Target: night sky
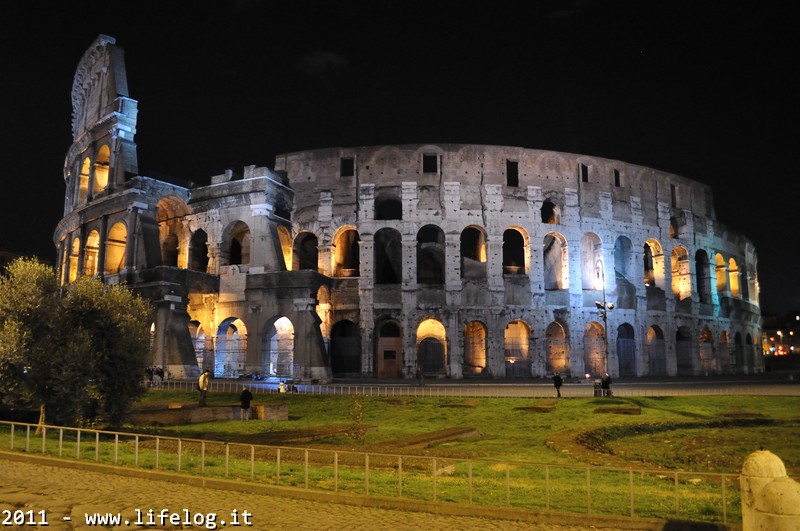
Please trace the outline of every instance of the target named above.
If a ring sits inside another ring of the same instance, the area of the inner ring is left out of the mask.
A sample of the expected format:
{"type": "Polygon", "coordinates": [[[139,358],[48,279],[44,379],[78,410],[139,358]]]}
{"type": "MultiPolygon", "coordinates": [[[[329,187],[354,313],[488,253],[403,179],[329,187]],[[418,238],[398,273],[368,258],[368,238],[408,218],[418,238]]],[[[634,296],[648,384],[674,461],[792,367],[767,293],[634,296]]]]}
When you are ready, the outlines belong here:
{"type": "Polygon", "coordinates": [[[4,2],[0,8],[2,207],[0,214],[0,246],[54,260],[52,233],[63,212],[63,160],[71,141],[71,86],[78,61],[99,34],[111,35],[125,51],[130,96],[139,102],[137,142],[141,175],[168,175],[202,184],[228,168],[240,173],[246,165],[272,166],[275,154],[324,147],[417,143],[464,143],[510,145],[607,157],[664,170],[713,186],[717,219],[751,239],[758,249],[762,310],[771,314],[800,310],[800,241],[797,218],[798,170],[790,162],[798,119],[796,77],[799,45],[790,2],[605,1],[483,2],[281,2],[243,0],[207,2],[128,1],[4,2]]]}

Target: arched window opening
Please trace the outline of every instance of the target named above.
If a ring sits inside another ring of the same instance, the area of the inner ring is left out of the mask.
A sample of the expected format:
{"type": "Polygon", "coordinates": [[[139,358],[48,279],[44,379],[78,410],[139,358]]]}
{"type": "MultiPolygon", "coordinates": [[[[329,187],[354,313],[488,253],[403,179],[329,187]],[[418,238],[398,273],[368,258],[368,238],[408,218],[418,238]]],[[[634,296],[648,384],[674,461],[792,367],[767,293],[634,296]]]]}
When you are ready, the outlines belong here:
{"type": "Polygon", "coordinates": [[[395,321],[385,321],[376,326],[377,334],[376,355],[376,370],[378,378],[401,378],[404,365],[403,349],[400,325],[395,321]]]}
{"type": "Polygon", "coordinates": [[[749,366],[747,364],[745,358],[745,354],[742,341],[742,337],[740,332],[735,332],[734,339],[733,361],[736,373],[741,374],[747,374],[749,366]]]}
{"type": "Polygon", "coordinates": [[[426,225],[421,228],[417,235],[417,282],[420,284],[434,284],[439,285],[444,283],[445,243],[445,239],[444,232],[439,227],[432,225],[426,225]]]}
{"type": "Polygon", "coordinates": [[[417,366],[421,373],[425,375],[441,375],[446,374],[446,366],[447,354],[446,347],[447,341],[445,328],[437,319],[426,319],[420,323],[417,329],[416,337],[417,353],[417,366]]]}
{"type": "Polygon", "coordinates": [[[258,372],[263,375],[274,376],[280,378],[290,378],[295,375],[294,362],[294,337],[295,333],[293,323],[286,316],[275,319],[270,323],[265,328],[262,350],[262,359],[258,372]]]}
{"type": "Polygon", "coordinates": [[[728,278],[726,264],[722,255],[718,253],[715,257],[715,265],[716,285],[718,296],[724,296],[727,294],[728,284],[728,278]]]}
{"type": "Polygon", "coordinates": [[[634,257],[632,250],[632,244],[630,239],[621,235],[615,242],[614,253],[614,269],[618,283],[620,278],[630,281],[632,277],[634,257]]]}
{"type": "Polygon", "coordinates": [[[695,265],[697,280],[697,286],[699,302],[703,304],[711,304],[712,302],[711,280],[710,263],[707,253],[703,249],[696,251],[695,258],[695,265]]]}
{"type": "Polygon", "coordinates": [[[176,267],[178,266],[179,244],[177,235],[173,234],[168,234],[163,238],[161,243],[162,249],[162,264],[166,266],[176,267]]]}
{"type": "Polygon", "coordinates": [[[385,228],[377,231],[374,236],[374,244],[373,248],[374,258],[374,281],[376,285],[387,284],[398,284],[402,282],[402,238],[400,233],[394,229],[385,228]]]}
{"type": "Polygon", "coordinates": [[[688,251],[682,246],[673,247],[671,258],[672,289],[674,300],[677,302],[691,298],[692,289],[691,280],[690,264],[688,251]]]}
{"type": "Polygon", "coordinates": [[[69,259],[69,273],[68,278],[69,284],[73,282],[77,279],[80,250],[81,243],[80,238],[75,237],[73,240],[70,254],[69,259]]]}
{"type": "Polygon", "coordinates": [[[512,378],[531,377],[531,365],[529,357],[529,349],[530,327],[523,321],[520,320],[510,321],[505,330],[504,336],[505,377],[512,378]]]}
{"type": "Polygon", "coordinates": [[[525,239],[521,233],[516,229],[511,228],[504,231],[503,236],[503,273],[507,275],[526,274],[526,250],[525,239]]]}
{"type": "Polygon", "coordinates": [[[208,237],[206,231],[199,229],[191,235],[189,247],[189,269],[196,271],[207,272],[209,260],[208,251],[208,237]]]}
{"type": "Polygon", "coordinates": [[[250,254],[251,236],[249,227],[244,223],[239,220],[232,228],[230,232],[230,240],[228,250],[228,265],[245,265],[250,263],[250,254]]]}
{"type": "Polygon", "coordinates": [[[740,284],[739,271],[737,263],[735,259],[731,258],[728,263],[728,272],[730,287],[731,296],[738,298],[740,297],[740,284]]]}
{"type": "Polygon", "coordinates": [[[581,239],[581,278],[583,290],[603,290],[604,271],[600,271],[598,267],[604,267],[602,250],[600,238],[595,233],[585,233],[581,239]]]}
{"type": "Polygon", "coordinates": [[[650,376],[667,376],[666,361],[666,350],[663,333],[658,326],[649,327],[646,337],[646,341],[644,346],[645,352],[645,358],[648,362],[650,376]]]}
{"type": "Polygon", "coordinates": [[[341,277],[360,277],[360,238],[356,230],[347,228],[339,231],[334,238],[333,243],[334,276],[341,277]]]}
{"type": "Polygon", "coordinates": [[[103,145],[99,150],[95,159],[93,183],[93,194],[96,194],[106,189],[108,185],[108,181],[110,158],[110,151],[108,145],[103,145]]]}
{"type": "Polygon", "coordinates": [[[604,334],[605,333],[602,324],[593,321],[588,323],[584,331],[584,370],[588,373],[594,376],[601,376],[607,371],[606,360],[607,355],[604,334]]]}
{"type": "Polygon", "coordinates": [[[347,320],[343,320],[336,323],[333,327],[331,333],[331,367],[332,373],[341,377],[353,377],[361,375],[361,341],[360,332],[358,326],[351,321],[347,320]]]}
{"type": "Polygon", "coordinates": [[[475,321],[470,321],[465,325],[464,334],[464,376],[478,376],[488,374],[487,367],[487,347],[486,342],[487,338],[486,327],[481,322],[475,321]]]}
{"type": "Polygon", "coordinates": [[[543,244],[544,290],[564,290],[569,289],[568,258],[568,251],[566,239],[561,235],[557,233],[549,233],[544,237],[543,244]]]}
{"type": "Polygon", "coordinates": [[[699,341],[699,353],[700,369],[704,375],[715,374],[719,372],[719,370],[714,350],[713,336],[708,327],[704,327],[700,332],[699,341]]]}
{"type": "Polygon", "coordinates": [[[486,272],[487,253],[485,232],[477,227],[467,227],[462,231],[460,241],[461,265],[461,278],[468,279],[479,279],[486,278],[487,270],[486,272]]]}
{"type": "Polygon", "coordinates": [[[643,257],[644,279],[644,283],[646,287],[655,287],[655,277],[654,268],[653,251],[651,247],[648,243],[645,243],[643,247],[643,257]]]}
{"type": "Polygon", "coordinates": [[[108,233],[106,245],[105,274],[119,274],[125,266],[126,247],[127,237],[127,229],[123,222],[117,222],[111,228],[108,233]]]}
{"type": "Polygon", "coordinates": [[[292,270],[292,265],[293,259],[292,255],[293,253],[291,237],[289,230],[283,226],[277,226],[277,232],[281,248],[281,252],[284,263],[284,267],[283,270],[290,271],[292,270]]]}
{"type": "Polygon", "coordinates": [[[86,203],[88,196],[91,162],[88,156],[83,159],[79,178],[78,205],[86,203]]]}
{"type": "Polygon", "coordinates": [[[635,334],[633,326],[628,323],[623,323],[617,329],[616,351],[619,368],[619,376],[624,377],[637,377],[636,351],[635,334]]]}
{"type": "Polygon", "coordinates": [[[695,374],[695,370],[694,355],[692,349],[692,341],[690,329],[685,326],[680,326],[676,333],[676,349],[677,371],[677,376],[689,376],[695,374]]]}
{"type": "Polygon", "coordinates": [[[98,272],[98,268],[99,240],[100,242],[99,234],[96,230],[92,230],[87,237],[84,258],[83,272],[85,276],[95,276],[98,272]]]}
{"type": "Polygon", "coordinates": [[[546,369],[549,374],[559,372],[565,375],[569,375],[569,348],[565,326],[558,322],[551,322],[546,329],[546,369]]]}
{"type": "Polygon", "coordinates": [[[244,373],[247,347],[247,331],[244,322],[237,318],[230,317],[224,320],[219,326],[215,337],[214,362],[213,373],[215,377],[232,378],[237,378],[244,373]]]}
{"type": "Polygon", "coordinates": [[[158,226],[162,258],[162,265],[186,268],[188,264],[188,248],[190,236],[185,220],[190,211],[182,198],[175,196],[165,196],[158,201],[156,212],[156,219],[158,226]]]}
{"type": "Polygon", "coordinates": [[[402,203],[400,199],[392,195],[383,194],[376,197],[374,205],[374,219],[379,220],[402,220],[402,203]]]}
{"type": "Polygon", "coordinates": [[[205,330],[204,331],[200,322],[195,320],[189,322],[188,327],[193,346],[198,367],[202,370],[206,367],[206,362],[211,360],[206,360],[205,330]]]}
{"type": "Polygon", "coordinates": [[[548,199],[543,201],[542,206],[540,210],[541,218],[541,222],[545,224],[558,224],[560,221],[560,209],[550,200],[548,199]]]}
{"type": "Polygon", "coordinates": [[[293,270],[309,270],[318,271],[318,239],[313,233],[307,232],[302,232],[295,239],[292,255],[291,266],[293,270]]]}

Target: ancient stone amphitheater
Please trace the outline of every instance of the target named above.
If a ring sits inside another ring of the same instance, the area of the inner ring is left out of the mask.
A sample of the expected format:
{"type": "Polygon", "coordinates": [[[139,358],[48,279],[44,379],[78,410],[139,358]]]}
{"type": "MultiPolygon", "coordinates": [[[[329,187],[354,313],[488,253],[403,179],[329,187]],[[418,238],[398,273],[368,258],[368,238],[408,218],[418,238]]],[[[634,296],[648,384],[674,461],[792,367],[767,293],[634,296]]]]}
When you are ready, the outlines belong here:
{"type": "Polygon", "coordinates": [[[711,188],[698,182],[651,168],[591,156],[506,146],[431,144],[322,149],[278,155],[273,168],[252,166],[211,177],[208,185],[164,181],[139,174],[135,144],[137,101],[128,96],[123,53],[112,38],[101,35],[82,57],[73,82],[73,141],[65,162],[65,210],[54,236],[62,282],[70,283],[80,275],[97,276],[111,284],[124,283],[153,301],[153,364],[163,366],[172,377],[195,376],[201,366],[211,368],[218,378],[253,374],[322,382],[337,377],[411,378],[537,378],[553,374],[659,377],[761,372],[763,366],[757,346],[760,335],[756,251],[751,242],[715,220],[711,188]]]}

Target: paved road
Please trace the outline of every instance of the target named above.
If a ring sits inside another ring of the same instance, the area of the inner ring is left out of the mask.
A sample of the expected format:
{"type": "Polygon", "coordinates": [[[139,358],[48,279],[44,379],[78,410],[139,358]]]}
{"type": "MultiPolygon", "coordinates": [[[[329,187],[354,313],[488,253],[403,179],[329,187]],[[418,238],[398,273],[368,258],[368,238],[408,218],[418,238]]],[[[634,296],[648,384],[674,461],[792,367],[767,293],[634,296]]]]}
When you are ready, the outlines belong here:
{"type": "MultiPolygon", "coordinates": [[[[138,528],[135,523],[138,518],[146,529],[223,529],[222,520],[228,529],[247,528],[244,524],[246,519],[252,523],[251,529],[286,529],[294,531],[355,529],[428,530],[497,530],[584,531],[592,529],[624,529],[612,523],[597,523],[590,525],[572,525],[553,523],[535,523],[365,507],[214,489],[154,480],[0,458],[0,519],[16,511],[40,524],[44,514],[51,530],[75,530],[99,527],[86,525],[86,514],[119,515],[130,525],[104,526],[118,530],[138,528]],[[175,513],[181,522],[176,526],[160,524],[160,513],[164,508],[168,514],[175,513]],[[234,527],[233,510],[238,512],[238,527],[234,527]]],[[[626,529],[642,529],[625,525],[626,529]]]]}

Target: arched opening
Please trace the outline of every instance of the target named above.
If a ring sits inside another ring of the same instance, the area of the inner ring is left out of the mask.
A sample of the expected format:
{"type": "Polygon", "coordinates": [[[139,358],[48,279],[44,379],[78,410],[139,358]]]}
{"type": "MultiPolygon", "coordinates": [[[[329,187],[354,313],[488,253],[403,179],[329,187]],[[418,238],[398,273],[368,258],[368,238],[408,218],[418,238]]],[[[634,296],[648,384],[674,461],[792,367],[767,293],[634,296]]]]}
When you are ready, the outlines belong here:
{"type": "Polygon", "coordinates": [[[677,302],[691,298],[692,289],[689,256],[688,251],[683,246],[677,246],[672,249],[671,258],[672,290],[674,299],[677,302]]]}
{"type": "Polygon", "coordinates": [[[485,325],[478,321],[471,321],[466,323],[464,330],[464,368],[463,372],[465,377],[474,376],[489,375],[487,369],[487,334],[485,325]]]}
{"type": "Polygon", "coordinates": [[[69,283],[73,282],[77,279],[78,271],[78,267],[80,251],[80,247],[81,243],[80,238],[75,237],[72,242],[71,250],[69,258],[69,272],[68,279],[69,283]]]}
{"type": "Polygon", "coordinates": [[[471,226],[464,229],[461,234],[460,241],[461,265],[461,278],[468,279],[481,279],[486,278],[487,273],[486,268],[487,257],[486,238],[484,231],[480,228],[471,226]]]}
{"type": "Polygon", "coordinates": [[[331,318],[331,308],[330,293],[327,287],[323,285],[317,290],[316,311],[320,321],[319,325],[325,348],[325,352],[329,353],[330,338],[331,328],[330,324],[331,318]]]}
{"type": "Polygon", "coordinates": [[[359,327],[351,321],[347,320],[343,320],[336,323],[333,327],[331,333],[331,366],[333,374],[340,377],[353,377],[360,376],[362,371],[361,366],[361,341],[359,327]]]}
{"type": "Polygon", "coordinates": [[[284,263],[284,270],[288,271],[292,271],[292,256],[293,252],[290,231],[285,227],[280,225],[276,228],[281,248],[281,252],[284,263]]]}
{"type": "Polygon", "coordinates": [[[540,210],[541,218],[541,222],[545,224],[558,224],[560,221],[560,210],[551,200],[547,199],[543,201],[542,206],[540,210]]]}
{"type": "Polygon", "coordinates": [[[696,251],[695,258],[695,266],[697,278],[697,286],[699,302],[703,304],[711,304],[712,300],[710,264],[708,255],[703,249],[696,251]]]}
{"type": "Polygon", "coordinates": [[[267,322],[263,336],[262,357],[259,369],[260,374],[285,378],[290,378],[294,376],[294,325],[287,317],[283,316],[279,318],[274,318],[267,322]]]}
{"type": "Polygon", "coordinates": [[[232,227],[229,234],[228,253],[228,265],[245,265],[250,263],[250,258],[251,236],[249,227],[243,222],[237,221],[232,227]]]}
{"type": "Polygon", "coordinates": [[[85,276],[93,276],[97,275],[98,271],[99,238],[99,234],[96,230],[92,230],[87,237],[84,257],[83,272],[85,276]]]}
{"type": "Polygon", "coordinates": [[[96,194],[105,190],[108,184],[108,179],[110,160],[110,148],[106,145],[100,146],[100,148],[95,159],[93,185],[93,194],[96,194]]]}
{"type": "Polygon", "coordinates": [[[377,323],[376,330],[377,341],[376,345],[375,358],[376,373],[378,378],[401,378],[404,364],[402,337],[401,329],[399,323],[393,319],[377,323]]]}
{"type": "Polygon", "coordinates": [[[604,272],[597,269],[602,264],[603,256],[600,238],[595,233],[585,233],[581,239],[581,252],[580,256],[581,264],[581,278],[583,290],[602,290],[603,286],[604,272]]]}
{"type": "Polygon", "coordinates": [[[653,326],[648,329],[646,336],[646,341],[644,346],[645,350],[645,356],[648,361],[649,371],[650,376],[667,376],[666,361],[666,351],[663,332],[658,326],[653,326]]]}
{"type": "Polygon", "coordinates": [[[647,287],[655,287],[656,285],[654,265],[654,253],[650,243],[645,243],[643,247],[643,259],[644,281],[644,285],[647,287]]]}
{"type": "Polygon", "coordinates": [[[720,297],[725,296],[727,292],[728,285],[726,264],[724,259],[721,254],[717,253],[715,257],[715,264],[716,286],[717,292],[720,297]]]}
{"type": "Polygon", "coordinates": [[[195,320],[189,321],[189,331],[195,354],[197,365],[201,370],[206,366],[206,362],[211,361],[206,359],[205,333],[200,322],[195,320]]]}
{"type": "Polygon", "coordinates": [[[89,182],[91,166],[90,158],[87,155],[83,160],[79,177],[78,204],[84,204],[88,198],[89,182]]]}
{"type": "Polygon", "coordinates": [[[301,232],[295,239],[292,254],[291,266],[293,270],[309,270],[318,271],[319,264],[318,261],[318,239],[315,234],[308,232],[301,232]]]}
{"type": "Polygon", "coordinates": [[[620,278],[630,281],[634,270],[633,268],[634,256],[632,250],[632,243],[630,239],[621,235],[615,240],[614,257],[614,266],[615,274],[618,283],[620,278]]]}
{"type": "Polygon", "coordinates": [[[117,222],[109,229],[106,245],[105,274],[119,274],[125,266],[127,235],[127,230],[125,224],[121,222],[117,222]]]}
{"type": "Polygon", "coordinates": [[[606,359],[606,354],[604,334],[605,333],[602,324],[592,321],[585,326],[583,339],[584,341],[584,358],[585,372],[595,376],[600,376],[607,372],[606,359]]]}
{"type": "Polygon", "coordinates": [[[619,367],[619,376],[624,377],[633,377],[637,376],[636,352],[635,335],[634,328],[628,323],[623,323],[617,329],[616,350],[619,367]]]}
{"type": "Polygon", "coordinates": [[[566,240],[561,234],[555,233],[549,233],[544,237],[543,246],[544,290],[565,290],[569,289],[568,250],[566,240]]]}
{"type": "Polygon", "coordinates": [[[565,375],[569,375],[569,354],[566,330],[563,324],[554,321],[549,324],[546,330],[546,336],[545,341],[547,373],[559,372],[565,375]]]}
{"type": "Polygon", "coordinates": [[[677,376],[687,376],[694,375],[695,367],[694,358],[692,350],[692,341],[690,329],[685,326],[680,326],[676,333],[676,350],[677,372],[677,376]]]}
{"type": "Polygon", "coordinates": [[[360,277],[360,238],[357,231],[351,228],[341,228],[333,238],[333,266],[334,276],[339,277],[360,277]]]}
{"type": "Polygon", "coordinates": [[[699,350],[700,370],[706,375],[715,374],[719,371],[714,351],[713,336],[708,327],[704,327],[701,331],[699,337],[699,350]]]}
{"type": "Polygon", "coordinates": [[[188,265],[189,269],[196,271],[207,272],[209,260],[208,253],[208,237],[206,231],[199,229],[191,235],[189,247],[189,261],[188,265]]]}
{"type": "Polygon", "coordinates": [[[507,275],[526,274],[527,269],[526,258],[526,245],[524,236],[516,228],[509,228],[503,232],[503,273],[507,275]]]}
{"type": "Polygon", "coordinates": [[[376,285],[387,284],[400,284],[402,281],[402,238],[400,234],[397,230],[389,228],[384,228],[377,231],[374,236],[374,243],[373,248],[374,260],[373,264],[374,270],[374,281],[376,285]]]}
{"type": "Polygon", "coordinates": [[[175,196],[166,196],[159,200],[156,210],[156,220],[158,224],[159,236],[161,248],[162,264],[168,266],[185,268],[188,264],[188,257],[187,248],[189,243],[190,235],[185,222],[186,217],[190,212],[183,199],[175,196]]]}
{"type": "Polygon", "coordinates": [[[444,283],[445,243],[445,239],[444,232],[439,227],[432,225],[425,225],[417,232],[417,282],[420,284],[429,284],[440,285],[444,283]]]}
{"type": "Polygon", "coordinates": [[[236,378],[244,372],[246,359],[247,341],[247,331],[244,322],[237,318],[232,317],[224,320],[217,329],[215,340],[213,373],[215,377],[236,378]]]}
{"type": "Polygon", "coordinates": [[[422,321],[418,327],[416,335],[417,355],[417,364],[423,375],[442,375],[446,374],[446,368],[447,352],[446,347],[447,341],[445,328],[438,320],[429,318],[422,321]]]}
{"type": "Polygon", "coordinates": [[[522,378],[531,376],[531,364],[529,356],[530,328],[524,321],[518,320],[510,321],[504,331],[504,341],[505,375],[508,378],[522,378]]]}
{"type": "Polygon", "coordinates": [[[721,372],[725,374],[735,374],[737,371],[734,354],[729,344],[729,336],[727,331],[722,331],[720,335],[719,346],[719,363],[721,372]]]}
{"type": "Polygon", "coordinates": [[[734,351],[733,356],[735,361],[736,373],[741,374],[747,374],[749,367],[746,362],[741,333],[737,331],[734,336],[734,351]]]}
{"type": "Polygon", "coordinates": [[[375,198],[374,207],[374,219],[379,220],[402,220],[402,203],[400,199],[393,195],[387,194],[382,194],[375,198]]]}
{"type": "Polygon", "coordinates": [[[730,288],[730,292],[732,297],[740,298],[740,292],[739,271],[737,263],[735,259],[731,258],[728,263],[728,273],[730,288]]]}

